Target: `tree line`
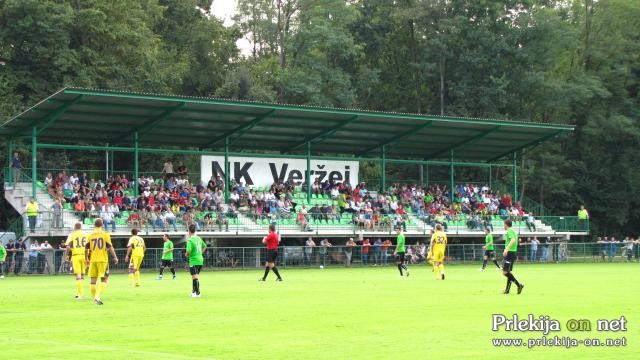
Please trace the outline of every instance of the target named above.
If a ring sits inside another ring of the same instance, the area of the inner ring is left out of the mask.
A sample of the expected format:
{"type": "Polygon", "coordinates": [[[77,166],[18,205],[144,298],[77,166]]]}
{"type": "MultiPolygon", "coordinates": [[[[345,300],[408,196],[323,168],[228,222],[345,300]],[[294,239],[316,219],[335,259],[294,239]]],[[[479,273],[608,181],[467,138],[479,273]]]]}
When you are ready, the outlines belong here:
{"type": "MultiPolygon", "coordinates": [[[[640,50],[640,1],[629,0],[238,0],[233,25],[228,27],[215,17],[211,0],[0,0],[0,117],[5,120],[66,85],[83,87],[165,93],[429,114],[523,120],[545,123],[575,124],[576,132],[523,154],[522,177],[524,181],[520,191],[558,214],[574,214],[581,203],[589,209],[596,232],[637,233],[640,228],[640,181],[636,151],[640,142],[639,106],[640,50]],[[236,44],[240,38],[250,45],[242,52],[236,44]]],[[[88,167],[99,163],[100,157],[89,154],[72,161],[88,167]]]]}

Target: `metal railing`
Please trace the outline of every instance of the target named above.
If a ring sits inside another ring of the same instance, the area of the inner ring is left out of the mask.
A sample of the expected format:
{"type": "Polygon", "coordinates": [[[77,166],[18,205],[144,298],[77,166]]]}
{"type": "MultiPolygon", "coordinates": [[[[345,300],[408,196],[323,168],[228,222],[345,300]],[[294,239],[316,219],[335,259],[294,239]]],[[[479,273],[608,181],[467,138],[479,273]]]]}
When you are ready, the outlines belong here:
{"type": "MultiPolygon", "coordinates": [[[[394,266],[396,260],[393,254],[395,246],[347,247],[342,244],[330,247],[283,246],[279,248],[277,262],[281,268],[290,268],[369,266],[394,266]]],[[[573,243],[555,242],[534,247],[529,244],[521,245],[517,253],[518,263],[540,264],[555,263],[640,262],[640,247],[637,243],[630,250],[623,244],[573,243]]],[[[67,274],[72,272],[70,262],[66,259],[65,250],[52,249],[37,251],[9,251],[3,269],[6,275],[19,273],[46,274],[67,274]]],[[[254,269],[263,268],[266,258],[266,250],[262,247],[209,247],[204,254],[204,268],[211,270],[254,269]]],[[[451,244],[446,247],[446,264],[481,264],[484,252],[481,244],[451,244]]],[[[141,268],[146,271],[154,271],[158,269],[163,249],[151,248],[146,250],[141,268]]],[[[409,264],[415,266],[426,266],[425,251],[422,245],[408,245],[406,258],[409,264]]],[[[127,249],[116,249],[119,263],[115,265],[112,260],[109,269],[113,272],[125,272],[129,267],[124,261],[127,249]]],[[[187,261],[184,254],[184,248],[175,248],[174,253],[174,268],[183,269],[187,267],[187,261]]],[[[496,257],[501,260],[503,247],[496,244],[496,257]]]]}

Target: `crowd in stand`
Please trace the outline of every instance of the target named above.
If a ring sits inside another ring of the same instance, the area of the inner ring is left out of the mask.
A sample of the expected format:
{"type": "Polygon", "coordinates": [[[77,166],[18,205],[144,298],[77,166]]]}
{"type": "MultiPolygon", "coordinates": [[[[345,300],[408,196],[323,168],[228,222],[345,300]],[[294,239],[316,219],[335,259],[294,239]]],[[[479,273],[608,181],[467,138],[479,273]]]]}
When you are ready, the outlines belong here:
{"type": "MultiPolygon", "coordinates": [[[[304,198],[297,197],[295,193],[306,192],[306,183],[299,188],[288,182],[277,182],[268,187],[250,187],[232,180],[229,186],[229,199],[225,202],[225,182],[218,174],[206,182],[191,183],[185,166],[181,164],[175,173],[171,162],[166,162],[161,177],[143,176],[136,180],[130,179],[125,174],[113,175],[106,180],[89,178],[85,172],[68,174],[64,171],[54,175],[48,173],[43,182],[55,200],[52,212],[59,214],[64,204],[82,219],[100,217],[104,220],[105,228],[114,230],[116,222],[120,223],[124,220],[131,226],[148,226],[162,230],[167,228],[176,230],[177,223],[196,223],[199,229],[228,229],[230,219],[238,218],[238,213],[247,214],[257,222],[266,219],[273,224],[282,219],[288,220],[287,224],[297,224],[302,231],[311,230],[310,226],[321,221],[340,224],[349,223],[366,230],[388,230],[399,225],[406,231],[410,213],[432,226],[439,224],[446,230],[451,221],[464,221],[470,230],[492,228],[491,218],[497,215],[502,218],[525,219],[530,230],[535,230],[535,222],[532,216],[525,214],[519,202],[514,203],[510,195],[502,195],[486,186],[460,184],[453,189],[453,201],[450,201],[451,191],[446,185],[423,186],[394,184],[383,192],[371,192],[363,181],[354,187],[348,182],[320,181],[316,179],[311,185],[311,193],[326,200],[307,205],[304,198]],[[132,197],[134,185],[138,187],[138,197],[132,197]]],[[[53,227],[62,227],[62,221],[56,216],[53,227]]]]}

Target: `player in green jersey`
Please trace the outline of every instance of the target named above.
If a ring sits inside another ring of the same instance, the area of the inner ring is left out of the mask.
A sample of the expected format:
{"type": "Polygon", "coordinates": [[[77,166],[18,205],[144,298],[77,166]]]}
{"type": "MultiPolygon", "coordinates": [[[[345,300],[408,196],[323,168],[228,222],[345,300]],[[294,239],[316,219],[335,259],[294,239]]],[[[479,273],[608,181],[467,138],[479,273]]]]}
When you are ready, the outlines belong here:
{"type": "Polygon", "coordinates": [[[523,284],[519,283],[512,273],[513,267],[516,260],[516,255],[518,248],[518,239],[516,234],[512,227],[512,221],[509,219],[504,221],[504,227],[506,231],[505,238],[505,249],[503,253],[504,258],[502,270],[505,277],[507,277],[507,282],[504,294],[509,294],[511,283],[515,283],[518,289],[516,293],[520,294],[524,288],[523,284]]]}
{"type": "Polygon", "coordinates": [[[186,255],[188,259],[190,272],[192,279],[192,290],[191,297],[200,298],[199,274],[203,265],[204,259],[203,255],[206,250],[206,244],[199,236],[195,234],[196,229],[194,224],[190,224],[188,232],[189,232],[186,248],[186,255]]]}
{"type": "Polygon", "coordinates": [[[394,254],[397,258],[397,266],[401,276],[403,276],[403,268],[405,271],[408,278],[410,274],[405,262],[405,254],[406,250],[405,241],[405,237],[402,231],[402,227],[396,227],[397,235],[397,243],[396,248],[394,254]]]}
{"type": "Polygon", "coordinates": [[[498,270],[500,270],[500,266],[497,262],[495,257],[494,244],[493,236],[489,228],[485,228],[485,245],[482,247],[485,251],[482,268],[481,267],[480,271],[484,271],[486,267],[489,257],[492,261],[494,263],[498,270]]]}
{"type": "Polygon", "coordinates": [[[176,277],[176,273],[173,264],[173,255],[174,247],[173,243],[170,239],[168,234],[165,233],[163,236],[163,240],[164,242],[159,274],[157,280],[162,280],[165,267],[169,267],[175,281],[176,277]]]}
{"type": "Polygon", "coordinates": [[[4,278],[4,263],[6,259],[7,252],[5,248],[3,243],[0,240],[0,278],[4,278]]]}

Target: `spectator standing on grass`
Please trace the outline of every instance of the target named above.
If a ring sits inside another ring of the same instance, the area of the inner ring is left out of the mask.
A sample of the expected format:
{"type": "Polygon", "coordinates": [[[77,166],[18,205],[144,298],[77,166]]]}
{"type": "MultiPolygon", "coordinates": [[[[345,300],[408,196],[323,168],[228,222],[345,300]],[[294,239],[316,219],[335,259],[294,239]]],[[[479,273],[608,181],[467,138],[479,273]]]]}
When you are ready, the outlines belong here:
{"type": "Polygon", "coordinates": [[[15,244],[13,239],[10,239],[8,243],[5,250],[6,250],[8,256],[6,258],[4,264],[4,272],[8,275],[11,269],[11,264],[15,256],[15,252],[16,244],[15,244]]]}
{"type": "Polygon", "coordinates": [[[356,245],[355,240],[354,242],[353,238],[349,238],[345,245],[344,251],[345,255],[345,266],[350,267],[352,262],[352,257],[353,249],[356,245]]]}
{"type": "Polygon", "coordinates": [[[609,243],[609,252],[608,256],[609,262],[612,262],[614,259],[617,252],[617,247],[618,241],[612,236],[609,243]]]}
{"type": "Polygon", "coordinates": [[[328,248],[334,246],[329,242],[330,241],[326,238],[321,241],[320,245],[321,245],[320,251],[321,259],[322,263],[321,268],[325,268],[323,267],[326,266],[326,260],[327,256],[328,248]]]}
{"type": "Polygon", "coordinates": [[[362,261],[364,266],[368,265],[369,256],[369,252],[371,245],[369,239],[367,238],[362,241],[362,261]]]}
{"type": "Polygon", "coordinates": [[[388,250],[392,243],[389,239],[385,239],[383,243],[382,244],[383,260],[385,267],[388,263],[389,252],[388,250]]]}
{"type": "Polygon", "coordinates": [[[540,258],[540,262],[547,262],[548,260],[548,253],[550,242],[550,237],[546,237],[545,241],[542,245],[542,254],[540,258]]]}
{"type": "Polygon", "coordinates": [[[4,264],[6,260],[7,254],[6,248],[5,248],[3,243],[0,240],[0,279],[2,279],[5,277],[4,274],[4,264]]]}
{"type": "Polygon", "coordinates": [[[19,275],[19,274],[22,269],[24,257],[24,253],[26,252],[26,246],[24,243],[24,238],[20,238],[15,245],[14,270],[15,275],[19,275]]]}
{"type": "Polygon", "coordinates": [[[381,265],[382,259],[382,240],[379,238],[377,238],[373,245],[374,253],[374,266],[381,265]]]}
{"type": "Polygon", "coordinates": [[[533,237],[532,241],[531,239],[530,252],[531,250],[530,262],[536,262],[537,258],[537,254],[538,246],[540,243],[537,237],[533,237]]]}
{"type": "Polygon", "coordinates": [[[626,251],[626,255],[627,257],[626,262],[631,262],[632,258],[633,250],[634,241],[628,237],[625,240],[625,244],[624,244],[626,251]]]}
{"type": "Polygon", "coordinates": [[[34,240],[31,244],[29,250],[29,261],[28,263],[29,265],[27,273],[31,274],[37,271],[38,255],[40,248],[39,244],[37,240],[34,240]]]}
{"type": "Polygon", "coordinates": [[[311,263],[313,255],[313,250],[315,246],[316,248],[316,244],[310,236],[306,241],[305,244],[304,255],[305,259],[305,263],[310,267],[311,263]]]}
{"type": "Polygon", "coordinates": [[[49,275],[53,272],[51,268],[54,264],[54,258],[53,260],[54,254],[53,248],[46,239],[41,245],[41,250],[40,254],[42,254],[42,260],[40,264],[42,270],[38,272],[43,273],[45,270],[49,275]]]}

